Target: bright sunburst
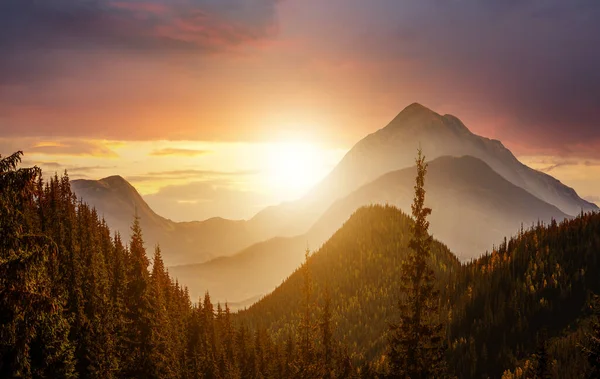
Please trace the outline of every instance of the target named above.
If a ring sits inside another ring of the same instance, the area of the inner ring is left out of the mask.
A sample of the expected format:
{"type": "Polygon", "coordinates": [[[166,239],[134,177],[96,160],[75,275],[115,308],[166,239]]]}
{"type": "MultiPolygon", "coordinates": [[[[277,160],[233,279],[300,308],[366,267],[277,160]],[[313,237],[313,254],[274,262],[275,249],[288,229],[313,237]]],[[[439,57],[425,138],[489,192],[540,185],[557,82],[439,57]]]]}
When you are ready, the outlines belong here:
{"type": "Polygon", "coordinates": [[[331,159],[328,156],[328,152],[310,143],[284,142],[280,143],[269,145],[267,156],[267,171],[269,186],[279,192],[285,192],[288,198],[299,197],[320,181],[327,174],[331,167],[328,163],[331,159]]]}

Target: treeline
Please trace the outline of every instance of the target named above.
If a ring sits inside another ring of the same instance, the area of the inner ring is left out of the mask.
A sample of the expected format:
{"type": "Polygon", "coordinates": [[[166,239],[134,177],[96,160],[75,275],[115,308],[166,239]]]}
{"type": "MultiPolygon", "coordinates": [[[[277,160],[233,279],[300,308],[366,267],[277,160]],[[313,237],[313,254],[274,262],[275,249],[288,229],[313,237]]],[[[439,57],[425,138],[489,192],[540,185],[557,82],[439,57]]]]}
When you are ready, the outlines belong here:
{"type": "Polygon", "coordinates": [[[71,190],[67,174],[44,181],[38,168],[17,168],[21,153],[0,159],[0,377],[67,378],[318,378],[352,378],[355,371],[343,350],[333,341],[326,303],[320,321],[308,319],[282,343],[275,341],[265,329],[234,325],[228,305],[214,307],[208,294],[196,303],[191,302],[186,288],[170,277],[162,261],[160,248],[156,247],[151,265],[147,257],[138,220],[133,223],[131,237],[126,245],[119,234],[111,235],[109,228],[93,209],[76,199],[71,190]]]}
{"type": "Polygon", "coordinates": [[[526,231],[521,230],[518,235],[501,243],[493,252],[461,267],[451,291],[452,317],[449,324],[452,341],[452,364],[466,377],[499,377],[506,368],[522,365],[528,360],[531,366],[535,365],[535,354],[544,346],[550,361],[555,363],[548,366],[548,377],[559,378],[583,378],[590,369],[583,348],[587,344],[585,336],[594,313],[590,305],[591,294],[600,293],[600,214],[589,213],[560,223],[553,221],[548,225],[538,224],[526,231]]]}

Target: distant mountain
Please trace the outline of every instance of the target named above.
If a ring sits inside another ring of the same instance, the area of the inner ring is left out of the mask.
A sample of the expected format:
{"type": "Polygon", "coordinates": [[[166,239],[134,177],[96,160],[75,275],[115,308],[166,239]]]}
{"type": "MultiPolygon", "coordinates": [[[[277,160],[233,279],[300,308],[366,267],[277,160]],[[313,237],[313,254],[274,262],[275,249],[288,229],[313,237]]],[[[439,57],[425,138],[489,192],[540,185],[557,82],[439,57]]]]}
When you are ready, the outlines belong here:
{"type": "MultiPolygon", "coordinates": [[[[460,197],[460,193],[444,195],[460,200],[461,212],[474,220],[479,218],[479,235],[464,236],[449,226],[433,229],[435,234],[447,239],[461,257],[470,257],[489,248],[489,244],[512,227],[516,219],[527,223],[540,219],[547,219],[549,214],[557,218],[577,214],[581,211],[598,210],[597,206],[580,198],[575,191],[548,175],[534,170],[520,163],[500,142],[472,134],[459,119],[450,115],[440,115],[419,104],[412,104],[403,110],[389,125],[358,142],[328,176],[308,194],[300,200],[266,208],[248,221],[235,221],[216,218],[199,222],[176,223],[156,215],[147,205],[131,185],[119,177],[106,178],[99,181],[74,181],[73,186],[78,196],[93,205],[105,216],[110,226],[128,235],[128,228],[137,207],[150,247],[159,241],[162,245],[167,263],[171,265],[204,262],[213,257],[229,256],[255,244],[277,236],[283,237],[306,236],[318,220],[330,218],[331,222],[320,221],[321,236],[309,241],[313,247],[328,239],[354,209],[338,205],[337,216],[323,215],[334,203],[387,173],[412,167],[417,147],[422,146],[427,159],[432,160],[442,156],[473,156],[484,162],[504,179],[545,203],[555,206],[561,213],[512,190],[525,208],[503,207],[488,205],[482,208],[471,207],[469,199],[478,197],[460,197]],[[492,210],[498,210],[503,217],[489,219],[492,210]],[[465,238],[459,244],[452,243],[460,236],[465,238]],[[509,215],[507,209],[515,212],[509,215]]],[[[350,204],[369,203],[384,200],[398,205],[407,212],[406,195],[378,192],[373,188],[346,201],[350,204]]],[[[448,219],[449,214],[444,207],[435,217],[434,223],[448,219]]],[[[465,180],[478,179],[473,175],[465,180]]],[[[484,190],[494,192],[489,186],[484,190]]],[[[511,195],[503,199],[510,201],[511,195]]]]}
{"type": "Polygon", "coordinates": [[[131,225],[136,212],[140,219],[147,248],[150,256],[156,244],[160,244],[166,264],[170,265],[187,264],[206,261],[218,256],[236,253],[248,245],[272,236],[255,228],[246,221],[238,221],[215,218],[197,222],[175,222],[157,215],[148,205],[134,187],[121,176],[112,176],[99,180],[74,180],[70,183],[77,197],[95,207],[111,228],[121,233],[125,240],[129,239],[131,225]]]}
{"type": "Polygon", "coordinates": [[[297,237],[276,237],[253,245],[232,256],[216,258],[208,262],[202,263],[169,267],[169,273],[187,286],[192,299],[196,299],[208,291],[214,301],[234,303],[240,303],[245,306],[251,305],[254,301],[248,303],[248,299],[258,300],[261,296],[270,292],[297,268],[302,261],[307,244],[306,236],[297,237]]]}
{"type": "MultiPolygon", "coordinates": [[[[522,224],[526,228],[538,221],[547,222],[553,219],[561,221],[568,216],[557,208],[535,197],[528,192],[506,180],[480,159],[470,156],[462,157],[440,157],[430,162],[425,182],[426,193],[426,205],[434,210],[431,216],[431,233],[439,240],[444,242],[462,261],[475,258],[492,249],[492,244],[514,234],[522,224]]],[[[414,179],[416,175],[416,167],[388,173],[336,202],[312,228],[312,234],[330,235],[359,207],[371,204],[391,204],[409,213],[414,195],[414,179]]]]}
{"type": "MultiPolygon", "coordinates": [[[[552,219],[561,221],[568,216],[555,207],[538,199],[523,189],[510,183],[477,158],[467,156],[459,158],[441,157],[430,162],[425,184],[426,190],[426,205],[434,209],[431,218],[431,231],[435,238],[445,243],[462,260],[476,258],[493,248],[492,244],[516,233],[523,224],[526,228],[538,221],[548,222],[552,219]]],[[[308,246],[315,250],[340,228],[359,207],[372,204],[391,204],[409,212],[413,198],[416,167],[411,167],[386,174],[333,204],[306,234],[296,237],[279,237],[255,244],[235,255],[201,264],[175,267],[170,268],[171,274],[187,285],[194,297],[202,295],[207,289],[216,300],[241,300],[270,292],[302,262],[304,249],[308,246]],[[239,280],[244,280],[245,286],[239,286],[239,280]]]]}
{"type": "Polygon", "coordinates": [[[330,174],[305,197],[292,206],[288,204],[281,208],[264,210],[269,214],[277,217],[276,225],[280,225],[279,235],[295,235],[303,233],[310,228],[320,216],[319,210],[327,209],[334,202],[386,173],[413,166],[417,148],[421,146],[428,161],[443,156],[471,156],[481,159],[500,175],[513,184],[524,189],[537,198],[555,206],[565,213],[572,216],[579,214],[582,210],[586,211],[599,210],[596,205],[580,198],[575,191],[549,175],[530,168],[523,164],[499,141],[490,139],[473,134],[457,117],[450,115],[441,115],[419,104],[415,103],[407,107],[385,127],[359,141],[346,155],[330,174]],[[298,210],[305,211],[299,215],[298,210]]]}
{"type": "Polygon", "coordinates": [[[451,115],[441,115],[419,104],[415,103],[406,108],[384,128],[368,136],[356,144],[315,192],[322,192],[324,188],[330,188],[339,193],[347,192],[371,181],[385,173],[413,165],[416,148],[420,146],[429,160],[442,156],[473,156],[485,162],[496,172],[512,183],[524,189],[538,198],[557,207],[565,213],[574,216],[583,211],[598,210],[597,206],[580,198],[575,191],[547,174],[532,169],[519,162],[513,154],[498,141],[475,135],[456,117],[451,115]]]}

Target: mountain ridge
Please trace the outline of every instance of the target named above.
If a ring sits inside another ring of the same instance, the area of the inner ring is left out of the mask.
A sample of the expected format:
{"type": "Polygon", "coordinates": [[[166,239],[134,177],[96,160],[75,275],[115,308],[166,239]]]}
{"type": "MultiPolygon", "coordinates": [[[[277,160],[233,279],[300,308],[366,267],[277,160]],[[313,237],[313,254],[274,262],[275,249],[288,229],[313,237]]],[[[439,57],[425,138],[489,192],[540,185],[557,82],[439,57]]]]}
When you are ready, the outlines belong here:
{"type": "Polygon", "coordinates": [[[114,175],[98,180],[79,179],[71,181],[72,188],[77,197],[95,207],[100,215],[104,217],[113,232],[118,231],[123,237],[128,237],[130,233],[130,227],[136,215],[140,218],[140,222],[146,235],[145,241],[147,250],[151,253],[156,245],[160,245],[164,253],[165,262],[169,265],[178,264],[186,264],[207,261],[218,256],[232,254],[257,241],[270,237],[254,230],[252,225],[243,220],[229,220],[217,217],[201,221],[176,222],[156,214],[132,185],[119,175],[114,175]],[[227,238],[233,234],[237,238],[227,238]]]}
{"type": "Polygon", "coordinates": [[[444,155],[459,157],[469,155],[481,159],[502,177],[541,200],[558,208],[565,214],[573,216],[582,210],[598,210],[597,206],[580,198],[575,191],[549,175],[534,170],[522,164],[501,142],[473,134],[458,117],[449,114],[441,115],[418,103],[413,103],[400,112],[389,124],[359,141],[344,157],[328,176],[301,199],[265,208],[248,220],[213,219],[180,223],[166,219],[155,214],[131,185],[125,186],[120,177],[107,177],[101,190],[86,190],[80,181],[73,181],[76,195],[95,206],[107,219],[109,225],[127,235],[136,209],[140,210],[144,230],[158,234],[157,238],[149,242],[148,247],[160,242],[169,265],[205,262],[217,256],[230,256],[256,243],[276,236],[291,237],[306,234],[334,203],[387,173],[413,166],[415,150],[421,145],[429,162],[444,155]],[[128,187],[124,194],[130,198],[124,203],[117,199],[101,199],[99,195],[103,192],[110,193],[110,182],[116,187],[128,187]],[[111,201],[122,206],[110,206],[111,201]]]}
{"type": "MultiPolygon", "coordinates": [[[[460,259],[466,260],[480,256],[493,248],[492,243],[512,234],[523,224],[528,226],[538,221],[562,220],[568,216],[555,207],[546,203],[504,179],[478,158],[466,157],[440,157],[430,162],[425,184],[427,205],[433,208],[431,219],[431,231],[434,237],[446,244],[460,259]],[[455,217],[459,213],[462,221],[457,223],[455,217]]],[[[360,208],[373,205],[393,205],[406,212],[410,212],[416,168],[412,167],[388,173],[334,203],[305,234],[291,237],[277,237],[256,243],[234,255],[224,258],[218,258],[201,264],[170,267],[170,272],[189,286],[192,297],[199,296],[207,290],[218,300],[236,300],[264,295],[272,290],[302,262],[304,250],[308,245],[315,250],[329,240],[351,217],[360,208]],[[238,278],[245,278],[247,284],[240,288],[236,283],[238,278]]]]}
{"type": "Polygon", "coordinates": [[[420,145],[429,161],[443,155],[457,156],[470,155],[481,159],[487,163],[497,172],[515,185],[523,188],[537,197],[556,206],[564,212],[572,216],[578,214],[581,207],[585,210],[597,210],[596,206],[580,198],[574,190],[548,175],[532,169],[524,165],[499,141],[480,136],[471,132],[458,117],[448,114],[443,116],[418,103],[413,103],[400,112],[387,126],[365,137],[355,145],[322,183],[325,187],[344,188],[355,188],[385,173],[400,168],[412,166],[414,152],[420,145]]]}

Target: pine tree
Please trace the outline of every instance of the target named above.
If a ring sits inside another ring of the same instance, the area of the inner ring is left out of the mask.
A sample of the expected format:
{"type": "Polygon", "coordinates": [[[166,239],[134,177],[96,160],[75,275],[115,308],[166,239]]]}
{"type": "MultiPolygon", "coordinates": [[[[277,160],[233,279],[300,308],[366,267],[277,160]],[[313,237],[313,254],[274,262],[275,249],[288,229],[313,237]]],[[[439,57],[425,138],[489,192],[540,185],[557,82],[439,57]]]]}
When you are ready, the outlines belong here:
{"type": "Polygon", "coordinates": [[[291,333],[289,333],[286,340],[285,344],[284,353],[284,377],[289,378],[293,376],[297,369],[295,363],[295,342],[293,337],[291,333]]]}
{"type": "Polygon", "coordinates": [[[303,280],[302,289],[302,304],[301,309],[302,313],[300,322],[298,326],[298,354],[299,362],[298,367],[300,370],[299,376],[303,377],[313,377],[315,368],[314,361],[315,356],[314,343],[314,327],[312,319],[312,291],[313,285],[309,265],[309,256],[310,252],[308,248],[305,252],[305,261],[301,268],[303,280]]]}
{"type": "Polygon", "coordinates": [[[110,303],[113,327],[113,332],[115,336],[115,355],[119,365],[115,370],[115,375],[119,377],[123,374],[123,363],[128,355],[126,348],[125,336],[127,323],[125,318],[126,306],[125,299],[127,287],[127,280],[126,263],[129,259],[127,250],[124,246],[119,233],[115,233],[113,240],[113,259],[111,263],[112,277],[110,285],[110,303]]]}
{"type": "Polygon", "coordinates": [[[322,377],[326,378],[330,378],[332,374],[333,346],[332,314],[331,309],[331,299],[328,286],[326,286],[325,290],[323,307],[319,324],[321,333],[321,343],[322,347],[321,358],[321,364],[323,371],[322,377]]]}
{"type": "Polygon", "coordinates": [[[169,279],[166,273],[162,258],[160,246],[156,246],[153,261],[152,273],[150,278],[151,284],[150,295],[152,307],[151,310],[151,356],[150,360],[152,367],[153,376],[160,378],[171,378],[175,377],[172,365],[174,358],[172,351],[169,320],[167,312],[165,295],[169,279]]]}
{"type": "Polygon", "coordinates": [[[399,301],[400,322],[391,326],[388,354],[389,358],[391,378],[409,378],[413,379],[441,377],[445,374],[443,341],[441,337],[442,325],[437,321],[438,309],[438,291],[434,289],[435,275],[428,263],[432,238],[428,232],[429,223],[426,217],[432,213],[430,208],[425,207],[425,193],[424,184],[427,166],[420,148],[416,159],[417,171],[414,200],[412,206],[412,213],[414,220],[412,228],[412,237],[409,244],[410,252],[402,264],[401,275],[400,279],[402,295],[399,301]]]}
{"type": "Polygon", "coordinates": [[[67,338],[68,326],[63,316],[62,300],[54,296],[54,290],[48,273],[55,270],[57,247],[47,236],[37,234],[33,226],[32,217],[40,212],[34,211],[34,196],[40,194],[41,189],[36,187],[40,182],[41,171],[37,167],[29,168],[16,168],[21,161],[22,151],[7,157],[0,156],[0,362],[0,377],[26,377],[51,375],[53,371],[64,377],[74,376],[73,347],[67,338]]]}
{"type": "Polygon", "coordinates": [[[226,377],[230,377],[234,378],[238,376],[236,365],[235,347],[234,345],[235,331],[231,319],[231,312],[228,303],[226,303],[223,317],[222,340],[223,342],[224,358],[226,362],[226,368],[228,375],[223,375],[226,377]]]}
{"type": "Polygon", "coordinates": [[[201,322],[201,326],[203,331],[204,341],[203,340],[204,351],[202,367],[204,378],[213,379],[218,377],[216,355],[217,348],[216,343],[216,337],[214,321],[214,308],[208,292],[206,292],[202,309],[201,322]]]}
{"type": "Polygon", "coordinates": [[[148,269],[149,263],[145,249],[139,219],[136,215],[132,228],[132,234],[129,248],[128,279],[126,294],[126,317],[127,321],[125,343],[126,350],[128,354],[125,364],[125,375],[136,377],[151,377],[152,372],[151,357],[151,346],[152,327],[150,293],[150,281],[148,269]]]}

